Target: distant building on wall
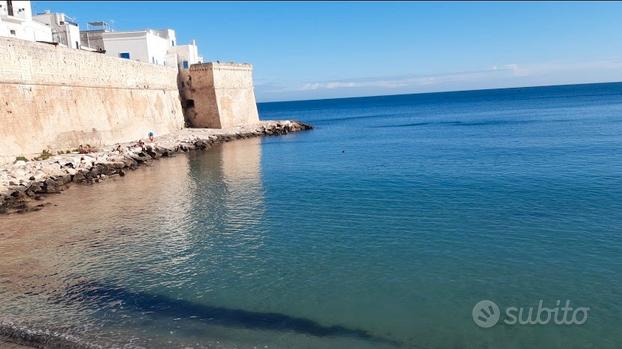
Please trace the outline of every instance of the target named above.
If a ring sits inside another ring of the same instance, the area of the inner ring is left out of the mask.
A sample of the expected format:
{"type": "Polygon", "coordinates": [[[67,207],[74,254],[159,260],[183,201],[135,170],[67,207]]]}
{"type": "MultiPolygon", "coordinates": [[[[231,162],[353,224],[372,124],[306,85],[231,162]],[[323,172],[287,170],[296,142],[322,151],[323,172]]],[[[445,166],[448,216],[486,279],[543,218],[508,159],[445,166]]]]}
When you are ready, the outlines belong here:
{"type": "Polygon", "coordinates": [[[201,63],[203,59],[198,52],[198,48],[195,42],[185,45],[177,45],[175,31],[171,29],[164,29],[158,30],[150,29],[138,31],[114,31],[104,22],[89,22],[89,29],[81,32],[81,41],[83,45],[97,50],[104,51],[108,55],[120,58],[140,61],[142,62],[170,66],[188,70],[191,64],[201,63]]]}
{"type": "Polygon", "coordinates": [[[157,30],[150,29],[149,30],[122,32],[111,31],[102,33],[103,44],[107,55],[161,65],[177,66],[177,62],[174,55],[169,55],[168,50],[176,44],[175,30],[169,29],[157,30]]]}
{"type": "Polygon", "coordinates": [[[74,19],[62,13],[51,13],[48,11],[34,16],[33,15],[32,19],[47,26],[51,29],[52,37],[52,41],[71,48],[77,49],[81,49],[80,40],[80,33],[79,26],[74,19]]]}
{"type": "Polygon", "coordinates": [[[25,40],[34,41],[53,42],[51,27],[33,20],[31,4],[30,1],[22,1],[0,0],[0,36],[12,37],[25,40]]]}
{"type": "Polygon", "coordinates": [[[113,31],[109,23],[102,21],[98,21],[96,22],[87,22],[87,30],[80,30],[80,39],[82,47],[87,47],[101,52],[105,51],[104,43],[103,38],[103,33],[113,31]]]}
{"type": "Polygon", "coordinates": [[[191,44],[173,46],[168,50],[169,54],[172,53],[177,56],[178,68],[188,70],[191,64],[203,63],[203,57],[200,56],[198,52],[198,48],[194,39],[191,44]]]}
{"type": "Polygon", "coordinates": [[[131,31],[120,32],[112,30],[109,24],[105,22],[89,22],[86,30],[80,31],[77,21],[63,13],[52,13],[48,11],[32,16],[31,1],[0,0],[0,36],[12,37],[30,41],[53,42],[71,48],[104,52],[108,55],[120,58],[133,60],[160,65],[165,65],[186,70],[193,64],[202,63],[203,59],[199,56],[198,49],[195,42],[185,45],[177,45],[175,31],[171,29],[131,31]]]}

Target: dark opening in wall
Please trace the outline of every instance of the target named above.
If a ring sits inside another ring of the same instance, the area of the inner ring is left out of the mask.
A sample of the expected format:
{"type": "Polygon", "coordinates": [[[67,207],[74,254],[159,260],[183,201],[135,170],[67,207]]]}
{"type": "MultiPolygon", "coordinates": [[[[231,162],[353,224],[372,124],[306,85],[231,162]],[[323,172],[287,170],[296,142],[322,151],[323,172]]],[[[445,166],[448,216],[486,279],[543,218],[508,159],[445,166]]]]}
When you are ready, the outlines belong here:
{"type": "Polygon", "coordinates": [[[193,99],[189,99],[185,101],[185,108],[194,108],[195,104],[194,105],[194,101],[193,99]]]}

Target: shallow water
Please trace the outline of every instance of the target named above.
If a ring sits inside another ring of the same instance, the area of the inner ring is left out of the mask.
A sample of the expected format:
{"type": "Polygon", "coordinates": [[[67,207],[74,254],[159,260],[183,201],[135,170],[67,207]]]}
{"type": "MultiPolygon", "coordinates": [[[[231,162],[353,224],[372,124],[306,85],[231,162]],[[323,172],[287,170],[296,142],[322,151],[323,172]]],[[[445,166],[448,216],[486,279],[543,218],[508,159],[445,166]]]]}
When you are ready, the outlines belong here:
{"type": "Polygon", "coordinates": [[[262,119],[297,118],[316,125],[316,130],[284,136],[230,142],[212,149],[163,160],[119,178],[92,186],[76,186],[48,200],[52,205],[31,214],[0,217],[0,320],[26,328],[49,329],[106,347],[345,348],[622,348],[619,326],[622,319],[622,179],[622,84],[592,85],[260,104],[262,119]],[[488,298],[502,307],[554,306],[556,300],[590,308],[588,322],[579,326],[497,324],[487,329],[477,327],[470,316],[474,304],[488,298]]]}

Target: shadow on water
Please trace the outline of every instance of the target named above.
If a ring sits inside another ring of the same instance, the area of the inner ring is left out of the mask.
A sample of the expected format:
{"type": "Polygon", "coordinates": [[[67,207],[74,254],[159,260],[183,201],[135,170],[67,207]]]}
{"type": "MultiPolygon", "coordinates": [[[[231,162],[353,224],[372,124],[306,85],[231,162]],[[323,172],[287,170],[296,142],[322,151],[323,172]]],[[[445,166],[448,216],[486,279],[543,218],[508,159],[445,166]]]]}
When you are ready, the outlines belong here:
{"type": "Polygon", "coordinates": [[[132,311],[145,312],[151,312],[157,315],[175,318],[191,318],[217,325],[259,330],[289,331],[321,337],[351,337],[396,346],[402,346],[398,341],[373,335],[364,330],[347,328],[343,326],[324,326],[312,320],[294,317],[278,313],[258,312],[207,305],[185,300],[171,298],[171,297],[143,292],[134,292],[118,286],[95,282],[86,282],[68,287],[63,295],[57,302],[76,303],[106,307],[112,303],[123,304],[124,308],[132,311]]]}

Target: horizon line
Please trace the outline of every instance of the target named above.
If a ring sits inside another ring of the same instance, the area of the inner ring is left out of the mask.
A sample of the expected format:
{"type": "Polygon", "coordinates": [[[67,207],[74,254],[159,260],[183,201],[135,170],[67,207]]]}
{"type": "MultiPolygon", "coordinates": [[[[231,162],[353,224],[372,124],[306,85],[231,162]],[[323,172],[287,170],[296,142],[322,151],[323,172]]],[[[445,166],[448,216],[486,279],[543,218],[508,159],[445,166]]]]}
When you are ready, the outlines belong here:
{"type": "Polygon", "coordinates": [[[622,83],[622,81],[617,80],[615,81],[589,82],[569,83],[525,86],[505,87],[496,87],[476,89],[458,90],[452,90],[428,92],[399,93],[395,94],[377,95],[354,96],[346,97],[327,98],[305,99],[283,100],[267,101],[257,102],[257,104],[280,103],[316,101],[342,100],[343,99],[368,98],[381,97],[388,97],[412,95],[440,94],[445,93],[473,92],[478,91],[501,90],[523,89],[530,88],[556,87],[565,86],[583,85],[602,84],[611,84],[622,83]]]}

